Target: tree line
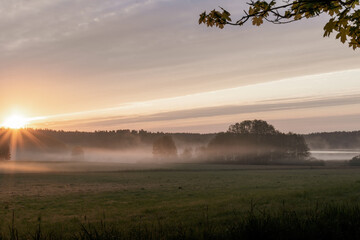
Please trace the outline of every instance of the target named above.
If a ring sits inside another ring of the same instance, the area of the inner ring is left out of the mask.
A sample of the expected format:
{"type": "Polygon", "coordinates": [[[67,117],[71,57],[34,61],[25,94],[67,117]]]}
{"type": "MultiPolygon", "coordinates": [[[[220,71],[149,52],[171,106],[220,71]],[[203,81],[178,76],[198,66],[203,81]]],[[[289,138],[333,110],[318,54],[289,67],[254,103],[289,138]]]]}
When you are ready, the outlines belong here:
{"type": "Polygon", "coordinates": [[[305,139],[311,150],[312,149],[316,150],[337,149],[360,149],[360,131],[345,132],[343,131],[341,132],[329,132],[313,133],[305,135],[304,136],[305,139]]]}
{"type": "MultiPolygon", "coordinates": [[[[21,146],[17,148],[17,156],[21,156],[21,150],[26,155],[27,151],[41,153],[63,153],[70,154],[75,159],[81,159],[84,155],[84,148],[100,148],[112,150],[131,150],[139,148],[146,149],[156,158],[164,158],[193,159],[204,161],[230,163],[259,164],[294,163],[309,159],[309,149],[335,149],[358,148],[360,144],[360,131],[353,132],[316,133],[305,135],[290,133],[282,133],[266,122],[261,120],[248,120],[230,125],[227,131],[215,134],[177,133],[150,132],[143,130],[127,130],[87,132],[71,131],[58,131],[46,129],[23,129],[18,131],[21,136],[21,146]]],[[[11,159],[10,138],[9,130],[0,128],[0,160],[11,159]]]]}
{"type": "Polygon", "coordinates": [[[41,138],[44,136],[57,140],[72,146],[76,146],[78,145],[87,148],[101,148],[108,149],[125,150],[152,146],[153,142],[162,136],[171,135],[178,145],[195,145],[202,144],[209,141],[215,134],[180,133],[172,133],[168,134],[163,132],[151,132],[143,130],[130,130],[128,129],[109,131],[81,132],[77,131],[57,131],[46,129],[35,130],[29,129],[28,131],[32,134],[41,138]]]}
{"type": "MultiPolygon", "coordinates": [[[[125,151],[139,149],[151,149],[154,142],[162,137],[170,135],[169,134],[161,132],[151,132],[143,130],[131,130],[127,129],[123,130],[109,131],[82,132],[78,131],[59,131],[47,129],[31,129],[29,128],[17,130],[16,144],[18,145],[16,152],[17,157],[26,156],[30,153],[39,154],[49,153],[68,154],[75,156],[79,155],[80,149],[93,148],[100,149],[125,151]]],[[[178,147],[185,148],[188,146],[196,146],[206,144],[215,134],[181,133],[171,133],[170,136],[174,139],[178,147]]],[[[0,128],[0,160],[9,159],[10,147],[10,142],[12,130],[0,128]]]]}

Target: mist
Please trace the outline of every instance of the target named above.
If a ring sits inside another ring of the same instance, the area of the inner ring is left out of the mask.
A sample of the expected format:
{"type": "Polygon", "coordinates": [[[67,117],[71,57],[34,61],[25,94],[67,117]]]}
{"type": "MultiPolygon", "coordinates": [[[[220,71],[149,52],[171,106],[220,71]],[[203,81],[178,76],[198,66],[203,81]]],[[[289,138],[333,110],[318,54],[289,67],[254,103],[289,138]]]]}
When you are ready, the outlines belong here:
{"type": "Polygon", "coordinates": [[[360,151],[355,149],[356,150],[324,150],[310,151],[312,157],[313,156],[315,158],[324,160],[328,161],[341,160],[349,160],[358,155],[360,155],[360,151]]]}
{"type": "Polygon", "coordinates": [[[264,134],[260,133],[248,133],[222,132],[215,134],[177,133],[148,132],[144,130],[128,130],[85,132],[69,132],[39,129],[24,129],[14,132],[4,129],[0,129],[0,139],[5,148],[10,149],[9,157],[10,161],[1,162],[0,172],[58,172],[115,171],[137,169],[157,169],[170,164],[201,163],[226,164],[265,165],[325,165],[323,160],[330,161],[334,160],[347,161],[360,154],[360,150],[352,150],[359,142],[359,132],[316,133],[308,135],[303,135],[291,133],[281,133],[264,121],[255,120],[246,122],[254,124],[259,122],[272,131],[264,134]]]}
{"type": "Polygon", "coordinates": [[[101,148],[82,148],[82,154],[76,154],[71,150],[75,147],[68,146],[66,151],[56,152],[50,152],[34,150],[28,150],[19,148],[12,152],[12,156],[10,161],[0,161],[0,173],[34,173],[57,172],[108,172],[121,171],[148,170],[163,169],[168,168],[171,164],[192,163],[197,163],[201,160],[195,154],[195,149],[188,146],[183,146],[178,149],[176,157],[170,157],[164,156],[162,157],[154,156],[152,146],[148,146],[129,150],[121,150],[101,148]]]}
{"type": "Polygon", "coordinates": [[[21,151],[17,152],[13,159],[15,161],[23,161],[56,162],[106,162],[129,163],[148,162],[152,160],[152,155],[150,149],[141,149],[122,151],[124,150],[114,150],[95,148],[84,148],[83,150],[84,152],[82,156],[73,155],[71,151],[58,153],[49,153],[30,151],[21,151]]]}

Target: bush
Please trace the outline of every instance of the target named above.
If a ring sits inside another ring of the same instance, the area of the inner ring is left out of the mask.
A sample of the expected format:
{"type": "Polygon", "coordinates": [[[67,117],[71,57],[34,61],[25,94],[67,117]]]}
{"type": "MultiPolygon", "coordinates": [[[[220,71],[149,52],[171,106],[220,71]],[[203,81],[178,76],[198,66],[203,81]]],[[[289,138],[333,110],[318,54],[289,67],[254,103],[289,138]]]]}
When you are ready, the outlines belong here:
{"type": "Polygon", "coordinates": [[[349,165],[354,166],[360,166],[360,155],[354,157],[349,161],[349,165]]]}

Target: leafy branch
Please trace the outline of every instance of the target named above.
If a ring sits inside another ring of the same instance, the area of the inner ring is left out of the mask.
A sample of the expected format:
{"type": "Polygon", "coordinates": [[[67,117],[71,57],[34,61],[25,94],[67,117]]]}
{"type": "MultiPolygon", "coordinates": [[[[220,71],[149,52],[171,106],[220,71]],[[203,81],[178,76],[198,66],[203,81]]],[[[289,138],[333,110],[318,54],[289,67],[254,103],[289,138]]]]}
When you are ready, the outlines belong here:
{"type": "Polygon", "coordinates": [[[305,18],[309,19],[323,14],[327,14],[331,17],[324,27],[324,37],[329,37],[331,33],[336,32],[336,38],[340,40],[343,43],[347,42],[349,46],[355,49],[360,47],[360,17],[359,0],[290,0],[282,1],[276,0],[268,1],[258,0],[256,1],[252,0],[247,3],[249,7],[248,11],[244,11],[244,15],[239,19],[234,22],[231,18],[231,13],[221,7],[219,11],[215,9],[208,13],[206,11],[200,14],[199,20],[199,24],[205,24],[209,27],[216,27],[223,29],[225,25],[242,26],[251,19],[253,25],[258,26],[262,25],[266,21],[275,24],[286,24],[301,20],[305,18]]]}

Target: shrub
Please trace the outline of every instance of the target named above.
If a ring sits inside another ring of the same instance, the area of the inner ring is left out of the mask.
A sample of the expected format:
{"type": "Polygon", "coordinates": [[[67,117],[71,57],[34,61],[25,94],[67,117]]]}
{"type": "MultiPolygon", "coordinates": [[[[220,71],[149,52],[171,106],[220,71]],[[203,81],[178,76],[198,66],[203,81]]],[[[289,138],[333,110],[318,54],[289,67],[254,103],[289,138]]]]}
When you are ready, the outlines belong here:
{"type": "Polygon", "coordinates": [[[354,166],[360,166],[360,155],[354,157],[349,161],[349,165],[354,166]]]}

